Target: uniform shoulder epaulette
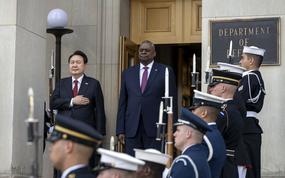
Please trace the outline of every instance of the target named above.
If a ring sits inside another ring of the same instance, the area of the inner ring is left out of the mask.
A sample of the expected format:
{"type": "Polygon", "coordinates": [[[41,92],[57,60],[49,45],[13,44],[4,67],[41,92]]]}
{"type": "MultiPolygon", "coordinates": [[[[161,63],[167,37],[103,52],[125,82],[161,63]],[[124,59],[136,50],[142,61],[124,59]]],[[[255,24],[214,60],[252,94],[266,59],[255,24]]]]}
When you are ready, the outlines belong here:
{"type": "Polygon", "coordinates": [[[179,155],[174,161],[175,163],[180,162],[182,162],[184,166],[187,166],[191,161],[188,160],[191,159],[189,156],[185,155],[179,155]]]}
{"type": "Polygon", "coordinates": [[[184,166],[190,166],[190,165],[192,166],[195,173],[195,177],[198,178],[199,176],[197,167],[195,163],[189,156],[185,155],[179,155],[173,162],[173,164],[180,162],[182,162],[184,166]]]}

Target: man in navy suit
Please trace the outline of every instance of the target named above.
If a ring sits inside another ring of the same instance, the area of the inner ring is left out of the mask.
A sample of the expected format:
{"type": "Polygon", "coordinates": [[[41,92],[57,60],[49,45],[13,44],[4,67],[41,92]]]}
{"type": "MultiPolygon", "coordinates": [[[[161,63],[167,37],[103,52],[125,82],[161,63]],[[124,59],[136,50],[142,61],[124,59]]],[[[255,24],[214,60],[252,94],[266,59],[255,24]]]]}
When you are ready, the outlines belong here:
{"type": "Polygon", "coordinates": [[[105,128],[105,115],[103,95],[99,81],[93,78],[86,76],[84,73],[88,59],[85,53],[81,51],[76,51],[68,58],[69,70],[71,76],[66,78],[61,79],[57,84],[53,93],[51,103],[51,107],[53,110],[57,110],[59,114],[71,117],[82,121],[90,125],[100,132],[103,136],[106,133],[105,128]]]}
{"type": "MultiPolygon", "coordinates": [[[[160,143],[155,140],[156,134],[156,122],[158,122],[160,102],[165,93],[165,71],[166,67],[165,65],[154,62],[154,58],[156,54],[155,48],[153,43],[149,41],[143,41],[139,48],[139,54],[140,64],[134,66],[129,68],[122,73],[121,87],[117,119],[116,133],[120,141],[124,143],[125,141],[126,153],[134,156],[134,148],[146,149],[151,148],[160,149],[160,143]]],[[[177,94],[173,71],[168,66],[169,72],[169,96],[173,96],[173,103],[174,121],[177,111],[176,103],[177,99],[177,94]]]]}

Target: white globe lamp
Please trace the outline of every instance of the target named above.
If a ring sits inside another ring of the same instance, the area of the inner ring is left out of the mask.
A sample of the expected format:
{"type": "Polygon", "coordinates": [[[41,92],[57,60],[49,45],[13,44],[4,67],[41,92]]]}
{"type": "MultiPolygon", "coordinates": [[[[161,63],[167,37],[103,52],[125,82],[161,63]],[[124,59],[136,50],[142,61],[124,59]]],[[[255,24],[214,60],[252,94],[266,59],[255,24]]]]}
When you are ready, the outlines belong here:
{"type": "Polygon", "coordinates": [[[68,22],[68,18],[67,14],[64,10],[60,9],[56,8],[58,9],[54,9],[49,12],[47,18],[48,28],[63,28],[67,26],[68,22]]]}

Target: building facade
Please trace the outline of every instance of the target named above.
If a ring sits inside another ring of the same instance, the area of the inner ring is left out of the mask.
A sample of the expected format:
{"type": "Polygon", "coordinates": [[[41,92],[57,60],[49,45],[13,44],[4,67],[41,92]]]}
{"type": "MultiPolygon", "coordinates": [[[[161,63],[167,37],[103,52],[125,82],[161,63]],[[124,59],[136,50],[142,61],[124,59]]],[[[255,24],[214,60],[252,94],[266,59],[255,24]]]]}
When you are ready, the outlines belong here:
{"type": "MultiPolygon", "coordinates": [[[[49,70],[51,63],[50,59],[52,51],[55,47],[55,40],[53,36],[46,33],[47,25],[47,14],[51,9],[60,8],[66,11],[69,17],[68,27],[75,31],[62,37],[61,72],[62,77],[68,76],[68,69],[67,58],[75,50],[80,49],[87,53],[89,60],[86,74],[101,81],[104,96],[107,121],[107,135],[104,142],[104,146],[108,147],[110,136],[115,135],[115,129],[119,90],[120,66],[119,37],[123,35],[135,41],[136,37],[132,37],[134,32],[132,26],[135,22],[132,18],[132,3],[145,2],[149,3],[164,2],[171,3],[175,2],[196,3],[196,0],[146,0],[142,1],[138,0],[64,0],[60,1],[54,0],[47,1],[43,0],[0,0],[0,50],[1,54],[0,61],[2,68],[0,77],[1,81],[0,99],[0,140],[2,144],[0,144],[0,177],[27,177],[30,172],[30,166],[34,153],[33,147],[26,144],[27,137],[25,120],[28,116],[28,99],[27,92],[29,87],[34,88],[35,98],[35,118],[39,119],[41,130],[43,127],[44,101],[48,101],[48,82],[49,70]]],[[[280,17],[280,35],[279,54],[280,65],[270,66],[262,66],[261,70],[266,84],[266,96],[264,108],[259,115],[261,125],[264,129],[262,148],[262,175],[267,178],[280,177],[285,177],[285,154],[282,150],[285,145],[283,141],[285,134],[285,121],[281,118],[285,113],[282,103],[285,96],[282,91],[285,82],[283,78],[284,72],[282,65],[285,59],[282,47],[285,40],[282,32],[285,28],[284,23],[285,8],[282,0],[242,0],[238,1],[230,0],[204,0],[197,2],[202,4],[201,20],[202,27],[199,38],[189,36],[189,40],[193,40],[193,45],[189,44],[189,49],[196,51],[200,49],[200,70],[204,71],[206,63],[205,58],[210,41],[210,20],[227,20],[245,18],[274,17],[280,17]]],[[[40,173],[46,173],[43,177],[47,177],[45,164],[47,157],[42,157],[40,151],[40,173]]],[[[172,43],[176,46],[185,46],[188,42],[183,41],[183,34],[178,41],[172,43]]],[[[171,49],[171,42],[167,42],[156,42],[156,44],[168,44],[171,49]]],[[[187,54],[188,48],[182,48],[183,54],[187,54]]],[[[158,50],[165,50],[164,46],[159,46],[158,50]]],[[[183,86],[179,89],[183,95],[183,86]]],[[[171,61],[165,61],[174,64],[175,60],[171,61]]],[[[160,58],[167,58],[166,55],[160,58]]],[[[187,7],[183,11],[188,11],[187,7]]]]}

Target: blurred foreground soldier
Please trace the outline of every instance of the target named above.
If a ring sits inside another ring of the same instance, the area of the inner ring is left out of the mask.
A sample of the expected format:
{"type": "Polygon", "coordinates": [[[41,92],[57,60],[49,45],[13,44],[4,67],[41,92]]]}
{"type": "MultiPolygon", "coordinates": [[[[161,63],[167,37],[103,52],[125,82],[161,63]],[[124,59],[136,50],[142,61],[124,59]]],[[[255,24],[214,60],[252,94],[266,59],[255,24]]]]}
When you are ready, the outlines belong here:
{"type": "Polygon", "coordinates": [[[55,168],[56,168],[62,172],[61,178],[88,178],[95,177],[88,165],[89,160],[95,148],[100,144],[102,139],[102,135],[90,126],[82,122],[65,116],[57,115],[56,118],[56,123],[55,127],[53,131],[48,139],[52,144],[49,151],[49,156],[55,168]]]}
{"type": "Polygon", "coordinates": [[[237,167],[239,165],[245,165],[250,164],[246,161],[247,157],[246,151],[244,148],[243,139],[242,139],[244,120],[238,108],[237,102],[233,98],[238,86],[240,81],[242,77],[242,73],[244,72],[244,68],[235,65],[223,63],[218,64],[221,69],[212,69],[212,79],[209,85],[209,93],[216,96],[223,98],[227,100],[224,104],[223,111],[220,112],[216,121],[218,128],[222,134],[226,145],[226,154],[227,158],[222,171],[221,178],[239,178],[237,167]],[[240,148],[237,150],[238,146],[240,148]]]}
{"type": "Polygon", "coordinates": [[[249,169],[247,173],[247,178],[260,178],[261,170],[261,159],[260,161],[261,153],[261,135],[263,132],[259,124],[259,120],[257,119],[257,115],[261,110],[263,106],[264,99],[265,93],[265,88],[263,80],[259,69],[262,63],[265,50],[254,46],[244,46],[242,55],[240,61],[240,65],[246,69],[247,71],[243,73],[243,76],[239,87],[237,91],[237,95],[241,96],[246,107],[247,113],[245,121],[244,132],[244,141],[249,154],[252,165],[252,169],[249,169]]]}
{"type": "Polygon", "coordinates": [[[169,156],[160,152],[160,151],[153,149],[148,149],[144,150],[138,149],[134,149],[135,151],[135,157],[138,159],[145,161],[146,164],[138,171],[138,178],[162,178],[162,175],[166,165],[169,160],[169,156]]]}
{"type": "Polygon", "coordinates": [[[210,169],[207,160],[208,155],[207,154],[207,149],[205,145],[201,144],[202,140],[203,140],[203,136],[206,132],[211,130],[207,123],[197,116],[190,111],[184,108],[182,108],[180,120],[179,118],[178,121],[175,125],[177,126],[176,130],[174,134],[175,140],[175,146],[178,150],[182,151],[182,154],[176,158],[173,162],[169,171],[168,177],[171,178],[211,178],[210,169]]]}
{"type": "Polygon", "coordinates": [[[216,124],[217,116],[220,111],[223,104],[226,100],[223,99],[223,98],[208,94],[209,93],[204,93],[197,90],[194,90],[193,106],[189,108],[191,109],[194,114],[198,116],[202,119],[208,124],[211,129],[211,131],[206,132],[203,139],[203,143],[208,147],[208,161],[211,172],[211,174],[212,178],[220,178],[221,173],[223,168],[226,157],[226,149],[223,137],[218,129],[216,124]]]}
{"type": "Polygon", "coordinates": [[[120,153],[100,148],[96,151],[101,155],[100,163],[98,168],[96,168],[96,171],[100,171],[97,178],[136,178],[137,176],[137,171],[146,163],[143,161],[135,158],[131,156],[124,153],[120,153]]]}

